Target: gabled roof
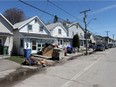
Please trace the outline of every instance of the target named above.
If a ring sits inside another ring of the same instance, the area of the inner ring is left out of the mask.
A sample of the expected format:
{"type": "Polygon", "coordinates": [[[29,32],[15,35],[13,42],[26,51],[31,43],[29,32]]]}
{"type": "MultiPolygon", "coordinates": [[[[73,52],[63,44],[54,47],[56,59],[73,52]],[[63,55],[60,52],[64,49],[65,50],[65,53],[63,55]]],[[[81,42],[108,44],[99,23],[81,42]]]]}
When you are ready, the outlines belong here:
{"type": "Polygon", "coordinates": [[[55,27],[60,26],[67,32],[67,31],[63,25],[61,24],[63,23],[57,22],[55,23],[54,23],[46,25],[47,29],[49,30],[53,30],[55,27]]]}
{"type": "Polygon", "coordinates": [[[79,23],[75,22],[76,23],[72,23],[68,24],[68,27],[73,27],[71,26],[78,25],[84,32],[84,29],[79,23]]]}
{"type": "Polygon", "coordinates": [[[3,16],[0,12],[0,16],[10,25],[13,29],[13,25],[3,16]]]}
{"type": "Polygon", "coordinates": [[[17,23],[15,24],[14,25],[14,29],[19,29],[31,21],[37,17],[38,16],[34,16],[34,17],[28,19],[17,23]]]}
{"type": "Polygon", "coordinates": [[[38,16],[34,16],[34,17],[28,19],[24,21],[16,23],[15,25],[14,23],[14,29],[20,29],[24,26],[29,23],[33,20],[36,19],[40,21],[44,26],[49,33],[49,31],[46,27],[44,23],[40,20],[38,16]]]}
{"type": "Polygon", "coordinates": [[[64,26],[67,27],[68,27],[68,29],[73,26],[76,25],[77,27],[77,25],[84,31],[85,31],[83,27],[77,22],[73,22],[75,23],[68,23],[64,26]]]}

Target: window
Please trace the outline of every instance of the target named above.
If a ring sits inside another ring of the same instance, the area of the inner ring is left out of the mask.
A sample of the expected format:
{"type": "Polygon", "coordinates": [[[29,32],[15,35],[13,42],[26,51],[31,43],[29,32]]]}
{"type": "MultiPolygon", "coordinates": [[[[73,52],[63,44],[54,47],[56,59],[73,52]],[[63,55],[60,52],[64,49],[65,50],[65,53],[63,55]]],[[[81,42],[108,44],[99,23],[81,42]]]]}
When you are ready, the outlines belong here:
{"type": "Polygon", "coordinates": [[[36,50],[36,41],[32,41],[32,50],[36,50]]]}
{"type": "Polygon", "coordinates": [[[20,39],[20,47],[24,47],[24,40],[22,39],[20,39]]]}
{"type": "Polygon", "coordinates": [[[80,46],[83,46],[84,45],[82,40],[81,42],[80,40],[80,46]]]}
{"type": "Polygon", "coordinates": [[[74,32],[72,32],[72,36],[74,36],[74,32]]]}
{"type": "Polygon", "coordinates": [[[58,28],[58,34],[61,34],[62,33],[60,28],[59,30],[58,28]]]}
{"type": "Polygon", "coordinates": [[[42,32],[43,32],[44,26],[40,26],[39,31],[42,32]]]}
{"type": "Polygon", "coordinates": [[[83,36],[81,32],[80,34],[80,38],[83,38],[83,36]]]}
{"type": "Polygon", "coordinates": [[[32,30],[32,25],[28,25],[28,30],[32,30]]]}

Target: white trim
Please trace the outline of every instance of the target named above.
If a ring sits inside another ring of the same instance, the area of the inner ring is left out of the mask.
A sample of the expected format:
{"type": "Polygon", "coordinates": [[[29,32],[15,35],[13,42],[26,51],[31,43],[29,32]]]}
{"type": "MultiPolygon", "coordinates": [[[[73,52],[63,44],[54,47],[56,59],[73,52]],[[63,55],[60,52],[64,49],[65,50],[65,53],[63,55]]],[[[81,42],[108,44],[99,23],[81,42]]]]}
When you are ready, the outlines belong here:
{"type": "Polygon", "coordinates": [[[10,26],[14,28],[12,24],[0,13],[1,16],[10,26]]]}
{"type": "MultiPolygon", "coordinates": [[[[20,29],[21,28],[30,22],[31,21],[35,19],[36,17],[40,22],[41,23],[42,23],[45,28],[49,33],[50,35],[50,32],[47,28],[45,24],[40,20],[38,16],[33,16],[35,17],[30,18],[30,20],[29,20],[22,25],[17,28],[20,29]]],[[[15,30],[15,27],[14,28],[15,30]]]]}

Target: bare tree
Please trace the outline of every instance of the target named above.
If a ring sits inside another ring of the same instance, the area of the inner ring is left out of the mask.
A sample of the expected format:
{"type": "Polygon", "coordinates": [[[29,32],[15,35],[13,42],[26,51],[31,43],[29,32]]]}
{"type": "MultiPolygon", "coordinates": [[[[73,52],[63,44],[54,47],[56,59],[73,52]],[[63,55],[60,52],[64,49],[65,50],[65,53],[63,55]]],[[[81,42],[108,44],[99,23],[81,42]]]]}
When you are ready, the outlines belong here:
{"type": "Polygon", "coordinates": [[[25,19],[25,15],[23,11],[17,8],[12,8],[10,9],[6,9],[8,10],[4,11],[3,15],[13,24],[17,23],[18,22],[23,21],[25,19]]]}

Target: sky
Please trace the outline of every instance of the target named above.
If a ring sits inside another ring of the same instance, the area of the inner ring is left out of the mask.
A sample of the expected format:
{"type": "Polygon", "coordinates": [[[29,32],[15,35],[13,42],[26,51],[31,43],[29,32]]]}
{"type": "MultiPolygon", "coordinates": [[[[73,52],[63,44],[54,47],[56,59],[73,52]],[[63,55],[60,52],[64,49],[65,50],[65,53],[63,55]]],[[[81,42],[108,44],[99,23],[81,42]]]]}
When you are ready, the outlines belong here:
{"type": "MultiPolygon", "coordinates": [[[[47,12],[48,12],[53,15],[57,15],[60,18],[67,20],[67,19],[72,22],[76,22],[80,23],[83,28],[84,28],[84,24],[83,19],[84,15],[81,13],[79,12],[90,9],[89,13],[88,11],[87,14],[87,20],[86,18],[87,24],[87,29],[95,34],[104,36],[108,35],[106,33],[106,31],[109,31],[109,37],[113,38],[113,34],[115,34],[115,40],[116,38],[116,0],[48,0],[53,3],[59,7],[63,9],[63,10],[60,9],[50,3],[46,0],[22,0],[34,6],[47,12]],[[66,12],[62,11],[65,10],[66,12]],[[69,14],[65,13],[68,12],[69,14]],[[95,19],[96,17],[96,20],[92,20],[95,19]]],[[[26,17],[30,17],[37,16],[45,23],[53,21],[53,16],[51,16],[38,10],[24,4],[17,0],[0,0],[0,13],[2,13],[6,10],[10,8],[14,8],[15,7],[19,9],[23,10],[26,16],[26,17]]]]}

